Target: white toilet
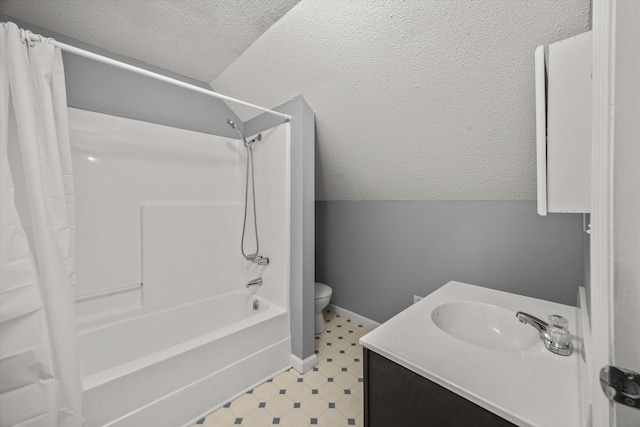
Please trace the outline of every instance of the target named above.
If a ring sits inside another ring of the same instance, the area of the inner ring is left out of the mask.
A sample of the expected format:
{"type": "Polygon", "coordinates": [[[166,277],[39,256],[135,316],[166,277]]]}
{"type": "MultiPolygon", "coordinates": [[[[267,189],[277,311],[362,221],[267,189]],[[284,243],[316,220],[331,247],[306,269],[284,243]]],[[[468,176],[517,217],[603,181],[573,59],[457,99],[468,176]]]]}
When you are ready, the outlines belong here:
{"type": "Polygon", "coordinates": [[[323,316],[322,311],[329,303],[331,298],[332,293],[332,289],[327,285],[319,282],[315,282],[315,334],[318,334],[324,331],[325,327],[325,324],[323,316]]]}

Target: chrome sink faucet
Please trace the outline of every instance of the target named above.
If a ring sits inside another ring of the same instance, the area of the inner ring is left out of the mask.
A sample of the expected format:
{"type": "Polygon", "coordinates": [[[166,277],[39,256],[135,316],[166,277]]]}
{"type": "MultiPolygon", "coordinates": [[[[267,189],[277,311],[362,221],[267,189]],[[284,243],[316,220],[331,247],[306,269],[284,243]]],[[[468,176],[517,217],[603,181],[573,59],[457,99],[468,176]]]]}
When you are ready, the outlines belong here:
{"type": "Polygon", "coordinates": [[[536,317],[524,312],[519,312],[515,315],[521,323],[525,324],[529,324],[538,330],[541,335],[547,331],[548,323],[547,323],[536,317]]]}
{"type": "Polygon", "coordinates": [[[547,323],[536,317],[524,312],[519,312],[515,315],[519,321],[524,324],[528,324],[532,326],[537,330],[547,349],[553,353],[564,356],[568,356],[572,353],[571,337],[567,329],[568,323],[567,319],[558,315],[550,315],[549,317],[551,324],[547,323]]]}

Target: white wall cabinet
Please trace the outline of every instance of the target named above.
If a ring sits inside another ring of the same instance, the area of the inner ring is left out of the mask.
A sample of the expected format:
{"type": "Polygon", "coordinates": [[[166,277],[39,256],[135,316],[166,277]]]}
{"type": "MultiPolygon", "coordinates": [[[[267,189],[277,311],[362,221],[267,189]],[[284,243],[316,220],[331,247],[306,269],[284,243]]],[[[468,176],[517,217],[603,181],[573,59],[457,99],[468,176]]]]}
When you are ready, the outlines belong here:
{"type": "Polygon", "coordinates": [[[544,46],[538,47],[535,54],[536,64],[537,178],[538,212],[541,216],[551,212],[589,213],[590,209],[590,192],[592,116],[592,33],[589,32],[549,45],[546,52],[544,46]]]}

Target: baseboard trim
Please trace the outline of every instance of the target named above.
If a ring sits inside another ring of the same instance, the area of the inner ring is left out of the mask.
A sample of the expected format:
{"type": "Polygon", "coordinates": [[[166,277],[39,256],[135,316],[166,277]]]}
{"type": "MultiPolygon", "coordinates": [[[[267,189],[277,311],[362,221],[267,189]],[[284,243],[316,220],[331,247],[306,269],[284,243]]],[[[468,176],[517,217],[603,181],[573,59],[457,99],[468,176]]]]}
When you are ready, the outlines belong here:
{"type": "Polygon", "coordinates": [[[303,360],[299,358],[293,354],[291,354],[291,363],[292,367],[302,374],[310,370],[317,365],[317,357],[315,353],[303,360]]]}
{"type": "Polygon", "coordinates": [[[331,303],[329,303],[326,309],[334,311],[338,315],[346,317],[359,324],[369,329],[374,329],[381,325],[380,323],[370,319],[348,310],[331,303]]]}

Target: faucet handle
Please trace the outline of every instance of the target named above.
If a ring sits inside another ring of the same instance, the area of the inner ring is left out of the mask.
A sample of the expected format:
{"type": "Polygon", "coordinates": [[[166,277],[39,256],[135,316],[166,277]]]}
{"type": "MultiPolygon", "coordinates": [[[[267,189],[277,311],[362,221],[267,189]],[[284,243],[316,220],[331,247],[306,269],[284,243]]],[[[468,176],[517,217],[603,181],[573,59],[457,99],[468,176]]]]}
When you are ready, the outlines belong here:
{"type": "Polygon", "coordinates": [[[559,328],[568,329],[568,319],[556,314],[554,314],[548,316],[549,320],[549,324],[552,326],[558,327],[559,328]]]}
{"type": "Polygon", "coordinates": [[[569,331],[565,328],[560,326],[550,325],[547,330],[548,338],[552,345],[556,348],[569,348],[571,341],[571,337],[569,331]]]}
{"type": "Polygon", "coordinates": [[[547,329],[547,335],[545,343],[548,349],[556,354],[565,355],[569,355],[571,352],[571,336],[568,330],[568,319],[558,315],[549,315],[549,326],[547,329]]]}

